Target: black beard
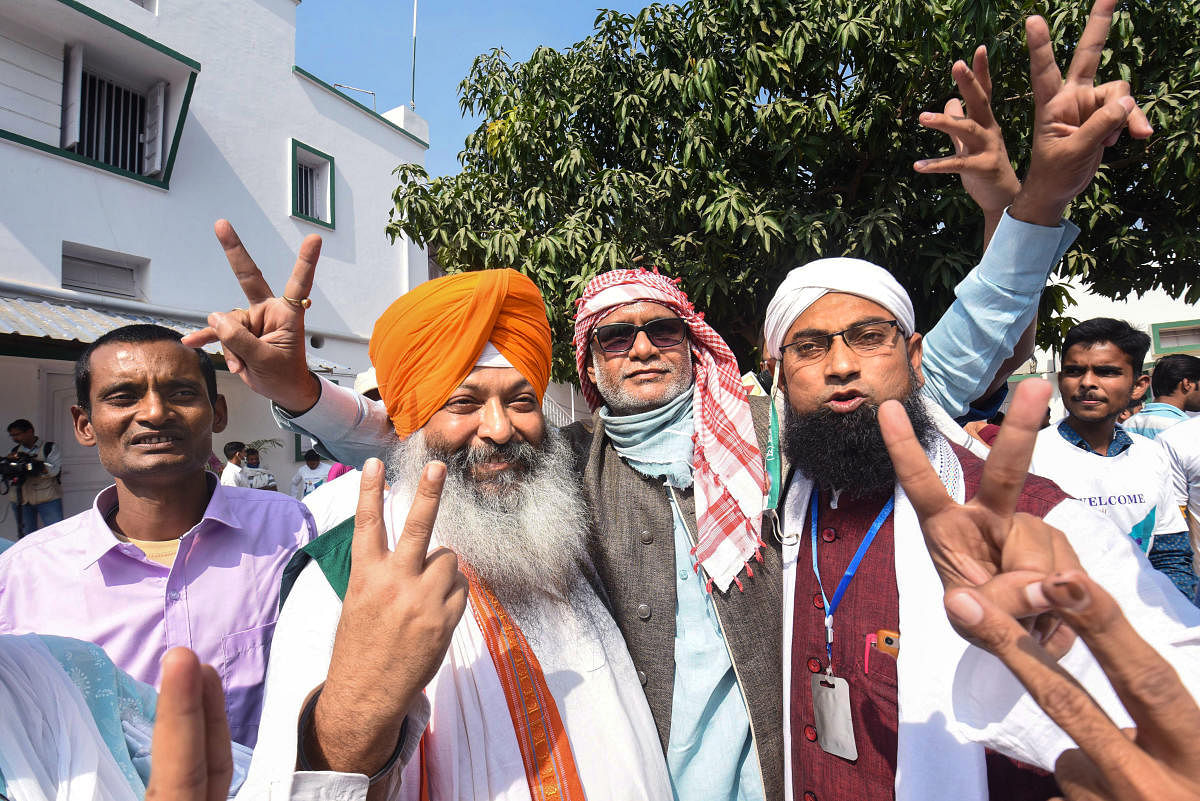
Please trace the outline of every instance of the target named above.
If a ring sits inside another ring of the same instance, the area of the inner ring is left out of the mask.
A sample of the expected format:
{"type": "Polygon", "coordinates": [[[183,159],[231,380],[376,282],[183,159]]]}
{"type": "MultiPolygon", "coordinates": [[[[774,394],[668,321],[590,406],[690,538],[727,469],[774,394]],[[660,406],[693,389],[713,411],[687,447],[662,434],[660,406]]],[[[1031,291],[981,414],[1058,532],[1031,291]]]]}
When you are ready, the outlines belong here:
{"type": "MultiPolygon", "coordinates": [[[[894,486],[895,472],[885,445],[877,417],[878,406],[864,403],[851,413],[842,414],[825,407],[807,414],[797,414],[788,406],[785,413],[782,448],[789,462],[820,489],[845,491],[850,497],[865,497],[894,486]]],[[[935,425],[927,413],[918,392],[912,391],[901,401],[921,445],[927,449],[932,445],[936,432],[935,425]]]]}

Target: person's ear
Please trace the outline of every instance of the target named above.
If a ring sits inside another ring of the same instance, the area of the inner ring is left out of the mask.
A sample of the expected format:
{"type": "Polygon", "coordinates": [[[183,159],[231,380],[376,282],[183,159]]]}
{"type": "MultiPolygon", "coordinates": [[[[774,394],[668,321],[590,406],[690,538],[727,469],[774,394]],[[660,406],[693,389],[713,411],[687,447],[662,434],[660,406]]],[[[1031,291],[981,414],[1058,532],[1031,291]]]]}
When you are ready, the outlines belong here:
{"type": "Polygon", "coordinates": [[[213,403],[213,416],[212,433],[220,433],[226,428],[228,421],[228,417],[227,402],[223,395],[218,394],[213,403]]]}
{"type": "Polygon", "coordinates": [[[916,388],[923,387],[925,381],[922,368],[923,344],[923,338],[919,333],[915,333],[907,339],[906,345],[910,365],[916,377],[916,388]]]}
{"type": "Polygon", "coordinates": [[[70,409],[73,420],[73,432],[78,443],[85,447],[95,447],[97,443],[91,422],[89,412],[81,407],[72,405],[70,409]]]}
{"type": "Polygon", "coordinates": [[[1133,400],[1143,400],[1151,383],[1151,379],[1149,375],[1142,374],[1135,379],[1133,386],[1131,395],[1133,400]]]}

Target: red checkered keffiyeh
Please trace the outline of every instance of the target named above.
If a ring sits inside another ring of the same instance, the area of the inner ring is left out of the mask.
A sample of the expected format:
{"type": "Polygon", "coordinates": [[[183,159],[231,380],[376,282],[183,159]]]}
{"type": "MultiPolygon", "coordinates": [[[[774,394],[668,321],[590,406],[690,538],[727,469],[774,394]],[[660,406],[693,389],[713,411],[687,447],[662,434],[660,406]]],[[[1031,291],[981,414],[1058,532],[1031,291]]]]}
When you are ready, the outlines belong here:
{"type": "Polygon", "coordinates": [[[595,384],[587,377],[590,338],[596,325],[615,308],[646,300],[665,305],[688,324],[693,352],[694,378],[693,390],[695,490],[697,517],[697,543],[692,552],[709,578],[708,584],[727,591],[731,583],[743,587],[738,575],[745,567],[748,577],[754,577],[750,559],[761,561],[761,521],[767,484],[763,458],[754,438],[751,411],[734,356],[720,335],[706,323],[674,281],[655,272],[640,269],[607,271],[591,281],[578,303],[573,342],[583,394],[593,411],[604,403],[595,384]]]}

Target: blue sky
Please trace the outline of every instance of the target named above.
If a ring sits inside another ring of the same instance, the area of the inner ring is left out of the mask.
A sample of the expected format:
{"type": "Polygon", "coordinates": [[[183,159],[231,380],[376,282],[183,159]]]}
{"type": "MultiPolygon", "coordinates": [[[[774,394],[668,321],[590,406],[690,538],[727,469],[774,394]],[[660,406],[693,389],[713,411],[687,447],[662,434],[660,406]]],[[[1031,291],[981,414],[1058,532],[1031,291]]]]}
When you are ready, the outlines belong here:
{"type": "MultiPolygon", "coordinates": [[[[647,0],[419,0],[416,84],[416,111],[430,123],[430,144],[426,165],[432,176],[459,172],[457,157],[466,136],[478,123],[461,117],[458,106],[457,85],[467,73],[475,56],[494,47],[504,47],[515,60],[525,60],[536,46],[566,47],[590,34],[599,7],[631,12],[642,9],[647,0]]],[[[330,83],[342,83],[374,91],[379,112],[409,103],[411,79],[412,0],[303,0],[297,11],[296,63],[330,83]]],[[[370,96],[350,94],[370,106],[370,96]]]]}

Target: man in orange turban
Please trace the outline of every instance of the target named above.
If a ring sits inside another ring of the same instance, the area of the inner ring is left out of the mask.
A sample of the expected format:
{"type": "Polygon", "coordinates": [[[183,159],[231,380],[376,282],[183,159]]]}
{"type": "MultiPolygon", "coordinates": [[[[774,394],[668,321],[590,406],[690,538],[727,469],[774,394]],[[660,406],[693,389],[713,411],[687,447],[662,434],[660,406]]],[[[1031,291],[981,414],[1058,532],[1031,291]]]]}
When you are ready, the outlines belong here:
{"type": "Polygon", "coordinates": [[[316,509],[317,517],[343,520],[295,558],[285,573],[272,660],[287,667],[268,676],[257,752],[245,785],[250,795],[268,795],[292,780],[294,768],[318,770],[330,787],[360,774],[381,785],[372,798],[400,801],[434,798],[522,801],[539,798],[588,799],[671,799],[670,781],[659,753],[657,730],[620,631],[586,575],[589,515],[569,443],[545,424],[541,404],[552,366],[550,331],[541,295],[529,278],[505,268],[450,276],[425,283],[397,300],[378,319],[368,346],[384,404],[399,440],[388,455],[390,489],[382,500],[383,470],[375,459],[365,465],[357,505],[336,518],[316,509]]]}
{"type": "Polygon", "coordinates": [[[551,355],[550,331],[541,294],[530,279],[510,268],[451,275],[424,283],[393,302],[376,322],[369,346],[369,355],[377,373],[380,395],[401,440],[422,427],[477,365],[514,367],[530,382],[540,403],[549,382],[551,355]]]}

